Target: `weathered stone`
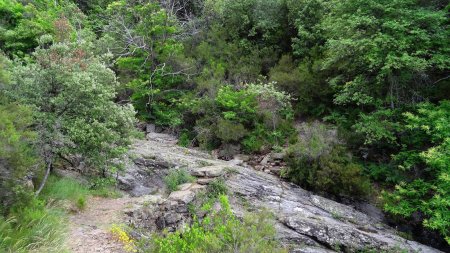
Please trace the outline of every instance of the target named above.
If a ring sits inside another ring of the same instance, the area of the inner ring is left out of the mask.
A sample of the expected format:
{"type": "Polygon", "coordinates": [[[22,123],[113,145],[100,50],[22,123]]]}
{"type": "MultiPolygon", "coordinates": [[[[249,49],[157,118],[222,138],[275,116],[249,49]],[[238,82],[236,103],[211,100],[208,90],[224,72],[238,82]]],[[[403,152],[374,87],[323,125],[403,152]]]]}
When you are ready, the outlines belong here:
{"type": "Polygon", "coordinates": [[[244,161],[239,159],[234,158],[234,159],[229,161],[229,164],[232,165],[243,165],[244,163],[244,161]]]}
{"type": "Polygon", "coordinates": [[[267,165],[270,160],[270,155],[268,155],[264,156],[265,157],[261,160],[260,164],[263,165],[267,165]]]}
{"type": "Polygon", "coordinates": [[[152,133],[156,132],[156,128],[155,124],[146,124],[146,128],[145,129],[146,133],[152,133]]]}
{"type": "Polygon", "coordinates": [[[178,186],[178,191],[184,191],[190,189],[193,185],[193,183],[184,183],[186,184],[182,184],[178,186]]]}
{"type": "Polygon", "coordinates": [[[286,154],[284,153],[286,152],[280,152],[278,153],[271,153],[271,155],[270,155],[273,160],[283,160],[286,154]]]}
{"type": "Polygon", "coordinates": [[[248,162],[250,160],[250,156],[242,154],[238,154],[234,156],[234,159],[243,161],[244,162],[248,162]]]}
{"type": "Polygon", "coordinates": [[[198,178],[196,182],[201,185],[208,185],[211,181],[215,180],[212,178],[198,178]]]}
{"type": "Polygon", "coordinates": [[[231,159],[236,155],[240,153],[240,145],[229,144],[225,144],[220,148],[218,156],[226,160],[230,160],[231,159]]]}
{"type": "Polygon", "coordinates": [[[183,191],[175,191],[170,194],[168,198],[170,200],[172,200],[184,203],[184,204],[188,204],[189,203],[194,199],[195,195],[195,193],[191,191],[187,190],[183,191]]]}
{"type": "MultiPolygon", "coordinates": [[[[149,210],[142,208],[134,213],[132,221],[135,226],[152,231],[167,228],[170,232],[180,228],[185,224],[189,224],[190,218],[187,208],[187,203],[195,203],[195,189],[204,187],[215,177],[224,175],[227,167],[231,167],[230,172],[225,178],[225,182],[228,188],[230,197],[230,203],[236,215],[243,216],[248,203],[252,210],[266,209],[274,214],[277,236],[282,243],[291,246],[291,252],[306,253],[328,253],[339,247],[349,252],[373,249],[378,252],[403,249],[408,252],[440,252],[440,251],[413,241],[407,240],[398,236],[395,230],[382,223],[379,217],[374,218],[353,208],[313,194],[290,183],[281,181],[278,177],[252,169],[233,165],[227,162],[214,159],[208,154],[192,149],[188,150],[175,145],[172,137],[161,134],[150,134],[148,141],[138,141],[132,152],[140,156],[153,156],[160,161],[164,161],[177,167],[186,166],[191,174],[202,178],[197,180],[197,184],[189,184],[181,186],[184,190],[172,192],[166,200],[149,210]],[[200,168],[198,163],[200,159],[214,165],[200,168]],[[246,203],[244,208],[242,200],[246,203]]],[[[267,168],[273,173],[281,169],[282,165],[275,167],[268,166],[269,158],[265,162],[266,166],[259,165],[259,169],[267,168]]]]}
{"type": "Polygon", "coordinates": [[[225,172],[225,166],[221,165],[213,165],[215,166],[210,166],[192,169],[191,170],[191,175],[201,177],[209,177],[209,178],[213,177],[217,177],[222,176],[225,172]]]}

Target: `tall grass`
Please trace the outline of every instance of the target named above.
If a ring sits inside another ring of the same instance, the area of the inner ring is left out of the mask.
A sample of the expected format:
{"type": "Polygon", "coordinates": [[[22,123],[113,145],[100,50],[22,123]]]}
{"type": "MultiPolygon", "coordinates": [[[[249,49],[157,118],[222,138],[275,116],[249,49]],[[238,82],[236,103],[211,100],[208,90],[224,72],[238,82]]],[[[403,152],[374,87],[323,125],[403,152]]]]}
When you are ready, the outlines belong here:
{"type": "Polygon", "coordinates": [[[26,252],[66,252],[64,242],[66,235],[65,223],[66,223],[64,213],[59,209],[55,207],[44,206],[44,202],[36,200],[28,206],[17,210],[7,218],[0,217],[0,252],[15,252],[19,253],[26,252]]]}
{"type": "Polygon", "coordinates": [[[92,195],[111,195],[110,189],[102,184],[95,189],[89,190],[88,186],[81,183],[74,179],[68,178],[62,178],[51,175],[48,180],[42,192],[37,198],[30,192],[23,194],[29,201],[18,202],[10,211],[7,217],[0,216],[0,253],[23,253],[27,252],[40,253],[57,253],[68,252],[65,247],[67,216],[67,211],[73,211],[74,206],[78,212],[86,207],[88,197],[92,195]],[[68,210],[67,203],[71,204],[68,210]]]}
{"type": "Polygon", "coordinates": [[[83,185],[79,182],[73,179],[69,178],[61,178],[54,176],[50,176],[47,184],[42,193],[43,197],[47,199],[64,200],[70,201],[73,204],[79,209],[82,210],[86,207],[87,203],[88,196],[91,194],[87,186],[83,185]]]}
{"type": "Polygon", "coordinates": [[[44,189],[38,198],[32,197],[28,202],[18,204],[10,210],[8,217],[4,217],[0,216],[0,253],[7,252],[21,253],[30,252],[42,253],[40,252],[56,253],[67,252],[65,248],[65,244],[67,217],[67,209],[63,208],[64,204],[60,203],[68,202],[80,210],[86,208],[87,199],[90,194],[88,188],[77,181],[69,178],[59,178],[55,176],[50,176],[44,189]]]}

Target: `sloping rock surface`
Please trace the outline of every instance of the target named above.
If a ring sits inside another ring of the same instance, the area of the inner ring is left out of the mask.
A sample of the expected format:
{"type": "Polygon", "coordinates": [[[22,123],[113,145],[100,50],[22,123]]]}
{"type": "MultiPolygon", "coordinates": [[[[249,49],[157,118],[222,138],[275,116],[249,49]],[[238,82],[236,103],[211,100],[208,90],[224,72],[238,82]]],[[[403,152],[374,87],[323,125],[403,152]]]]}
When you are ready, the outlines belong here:
{"type": "Polygon", "coordinates": [[[149,133],[146,140],[140,140],[136,142],[130,156],[132,161],[127,167],[131,173],[121,177],[124,184],[133,189],[151,188],[164,187],[160,184],[165,171],[170,167],[185,167],[190,173],[198,178],[198,182],[181,186],[179,191],[173,192],[164,200],[153,206],[146,206],[129,214],[137,227],[149,229],[153,231],[168,227],[170,232],[181,227],[188,219],[187,205],[192,202],[197,192],[213,178],[225,175],[226,183],[232,196],[232,203],[234,211],[238,216],[246,210],[256,210],[266,209],[272,212],[276,218],[276,227],[279,239],[284,243],[292,247],[291,252],[311,253],[344,251],[349,252],[372,250],[379,252],[440,252],[440,251],[413,241],[407,240],[397,235],[396,231],[379,221],[350,207],[316,195],[284,181],[273,175],[239,166],[234,162],[228,162],[216,159],[205,153],[197,150],[183,148],[176,145],[176,139],[168,135],[155,133],[149,133]],[[140,177],[133,181],[133,174],[144,175],[144,171],[153,177],[152,181],[144,180],[140,177]],[[242,198],[247,203],[244,208],[242,198]]]}

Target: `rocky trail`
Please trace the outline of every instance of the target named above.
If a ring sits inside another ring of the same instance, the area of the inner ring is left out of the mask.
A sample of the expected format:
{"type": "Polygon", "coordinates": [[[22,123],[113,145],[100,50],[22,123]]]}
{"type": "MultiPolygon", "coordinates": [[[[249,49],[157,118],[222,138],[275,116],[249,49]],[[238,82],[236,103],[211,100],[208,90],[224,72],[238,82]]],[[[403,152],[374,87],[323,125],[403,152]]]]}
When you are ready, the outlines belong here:
{"type": "Polygon", "coordinates": [[[195,203],[196,194],[217,177],[223,177],[229,190],[231,203],[234,211],[238,216],[248,212],[266,209],[275,214],[277,234],[282,243],[290,246],[291,252],[304,253],[349,252],[371,250],[378,252],[441,252],[430,247],[400,237],[395,230],[382,223],[377,217],[371,217],[350,207],[316,195],[289,183],[284,182],[274,175],[243,166],[243,160],[224,161],[215,159],[210,155],[196,150],[178,147],[175,138],[164,134],[150,133],[145,140],[136,141],[126,163],[126,174],[119,176],[120,188],[132,195],[117,199],[93,199],[88,210],[71,217],[69,244],[72,252],[122,252],[121,245],[113,240],[107,229],[114,223],[126,223],[134,227],[151,231],[166,229],[173,231],[189,222],[188,205],[195,203]],[[180,185],[179,190],[166,195],[163,179],[170,168],[185,168],[197,178],[196,182],[180,185]]]}

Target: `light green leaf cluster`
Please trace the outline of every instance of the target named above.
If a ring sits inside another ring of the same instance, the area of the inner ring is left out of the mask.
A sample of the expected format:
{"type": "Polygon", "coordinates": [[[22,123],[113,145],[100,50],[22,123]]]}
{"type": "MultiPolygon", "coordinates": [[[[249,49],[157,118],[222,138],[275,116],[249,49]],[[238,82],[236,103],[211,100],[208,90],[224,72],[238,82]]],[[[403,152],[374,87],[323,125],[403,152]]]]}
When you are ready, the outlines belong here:
{"type": "Polygon", "coordinates": [[[116,89],[118,85],[114,72],[82,46],[70,43],[56,43],[47,48],[38,47],[33,55],[33,61],[26,64],[17,63],[13,71],[13,81],[7,91],[17,101],[32,106],[36,112],[35,116],[40,135],[40,140],[44,146],[49,145],[50,153],[67,155],[72,154],[82,155],[90,165],[104,171],[110,166],[109,161],[125,152],[124,147],[128,145],[134,122],[134,111],[132,107],[119,105],[113,101],[116,95],[116,89]]]}

